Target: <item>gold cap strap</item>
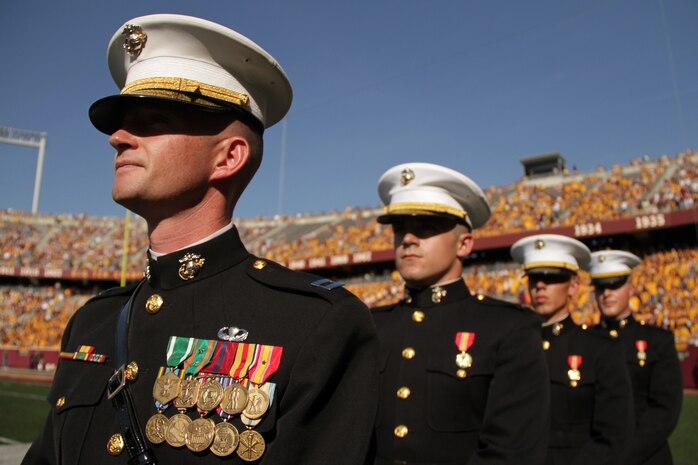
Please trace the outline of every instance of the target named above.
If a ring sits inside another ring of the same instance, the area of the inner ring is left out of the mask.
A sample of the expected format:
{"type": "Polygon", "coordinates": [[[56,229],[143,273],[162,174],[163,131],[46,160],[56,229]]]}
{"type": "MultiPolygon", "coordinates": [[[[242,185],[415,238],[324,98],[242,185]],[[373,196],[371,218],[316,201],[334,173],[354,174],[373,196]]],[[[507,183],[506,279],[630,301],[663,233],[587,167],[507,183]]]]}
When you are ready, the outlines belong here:
{"type": "Polygon", "coordinates": [[[566,262],[550,261],[542,261],[540,262],[536,262],[528,263],[523,265],[523,269],[526,271],[533,269],[542,268],[560,268],[569,270],[575,272],[579,270],[578,266],[566,262]]]}
{"type": "Polygon", "coordinates": [[[442,213],[452,215],[462,219],[466,218],[467,214],[466,211],[442,204],[417,202],[405,202],[401,203],[391,204],[385,207],[385,214],[408,213],[423,213],[427,214],[432,213],[442,213]]]}
{"type": "MultiPolygon", "coordinates": [[[[231,103],[241,106],[247,106],[249,103],[249,96],[245,94],[239,93],[231,90],[189,79],[170,77],[153,77],[135,81],[127,85],[121,90],[121,94],[143,94],[156,96],[195,103],[207,104],[205,101],[196,99],[196,95],[217,100],[231,103]]],[[[209,102],[209,106],[216,106],[213,102],[209,102]]]]}
{"type": "Polygon", "coordinates": [[[619,277],[628,276],[630,275],[632,271],[630,270],[620,270],[620,271],[600,273],[597,273],[591,274],[591,279],[602,279],[619,277]]]}

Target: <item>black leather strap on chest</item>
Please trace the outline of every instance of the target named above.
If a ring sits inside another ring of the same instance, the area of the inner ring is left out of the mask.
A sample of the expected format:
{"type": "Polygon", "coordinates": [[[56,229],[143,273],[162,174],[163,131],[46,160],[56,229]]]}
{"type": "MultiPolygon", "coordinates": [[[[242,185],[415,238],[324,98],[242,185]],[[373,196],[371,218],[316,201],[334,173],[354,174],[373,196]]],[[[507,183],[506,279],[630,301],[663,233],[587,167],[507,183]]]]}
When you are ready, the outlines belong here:
{"type": "Polygon", "coordinates": [[[128,465],[148,465],[157,464],[157,460],[147,444],[138,421],[132,399],[129,392],[125,375],[127,356],[127,337],[131,306],[136,295],[144,281],[141,281],[123,307],[119,315],[116,332],[116,371],[109,380],[107,389],[108,397],[116,409],[121,432],[129,458],[128,465]]]}

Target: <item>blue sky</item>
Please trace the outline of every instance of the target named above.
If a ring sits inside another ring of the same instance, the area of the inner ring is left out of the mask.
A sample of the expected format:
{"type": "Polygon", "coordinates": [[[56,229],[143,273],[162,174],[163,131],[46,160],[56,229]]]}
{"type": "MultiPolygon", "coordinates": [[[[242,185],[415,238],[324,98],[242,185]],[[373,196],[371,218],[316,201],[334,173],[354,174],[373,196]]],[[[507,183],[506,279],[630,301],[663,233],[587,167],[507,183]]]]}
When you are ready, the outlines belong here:
{"type": "MultiPolygon", "coordinates": [[[[154,13],[182,13],[213,20],[245,34],[272,54],[284,66],[294,89],[294,104],[284,122],[266,131],[265,162],[235,211],[237,217],[337,210],[350,206],[377,206],[376,181],[389,166],[408,161],[430,161],[458,169],[485,187],[513,182],[522,175],[521,157],[556,151],[581,170],[627,162],[646,153],[653,158],[698,146],[698,2],[692,0],[533,0],[526,1],[462,0],[359,0],[339,2],[329,0],[181,1],[166,0],[76,1],[0,1],[0,42],[5,44],[1,83],[0,126],[49,133],[39,212],[123,215],[125,211],[111,200],[112,152],[106,136],[94,130],[87,117],[88,106],[98,98],[118,92],[105,65],[107,41],[120,25],[133,17],[154,13]],[[281,172],[283,125],[286,132],[285,169],[281,172]]],[[[0,208],[30,210],[37,150],[0,144],[0,208]]]]}

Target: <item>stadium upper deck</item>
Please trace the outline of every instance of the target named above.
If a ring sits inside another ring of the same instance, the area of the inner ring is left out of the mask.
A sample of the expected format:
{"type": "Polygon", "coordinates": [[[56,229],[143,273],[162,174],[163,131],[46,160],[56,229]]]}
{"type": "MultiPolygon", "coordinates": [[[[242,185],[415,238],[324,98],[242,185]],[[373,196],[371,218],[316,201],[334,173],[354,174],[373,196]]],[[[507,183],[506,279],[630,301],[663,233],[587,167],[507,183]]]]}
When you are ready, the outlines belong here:
{"type": "MultiPolygon", "coordinates": [[[[512,185],[491,187],[485,190],[492,206],[493,216],[485,227],[476,231],[476,249],[505,248],[523,234],[533,231],[552,231],[577,237],[600,236],[615,233],[667,227],[696,222],[698,193],[698,152],[687,150],[672,157],[664,155],[657,160],[643,159],[606,169],[601,167],[591,173],[567,173],[543,178],[523,179],[512,185]]],[[[123,255],[124,219],[111,217],[92,217],[84,215],[31,215],[25,212],[0,211],[0,275],[68,279],[119,280],[123,255]]],[[[292,268],[329,268],[337,266],[392,260],[391,231],[374,219],[382,210],[378,208],[350,208],[340,212],[236,220],[244,242],[253,253],[282,263],[292,268]]],[[[147,238],[145,223],[137,217],[131,224],[127,254],[128,279],[138,279],[142,274],[147,238]]]]}

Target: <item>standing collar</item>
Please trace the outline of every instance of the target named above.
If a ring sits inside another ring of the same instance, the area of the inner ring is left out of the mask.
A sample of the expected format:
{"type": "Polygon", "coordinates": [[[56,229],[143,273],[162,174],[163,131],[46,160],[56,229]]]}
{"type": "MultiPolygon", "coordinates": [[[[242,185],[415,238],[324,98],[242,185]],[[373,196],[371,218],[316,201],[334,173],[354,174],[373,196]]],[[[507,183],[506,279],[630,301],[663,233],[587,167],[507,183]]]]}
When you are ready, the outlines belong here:
{"type": "Polygon", "coordinates": [[[620,331],[629,325],[631,325],[636,322],[631,313],[623,319],[618,320],[614,318],[602,318],[600,324],[604,329],[620,331]]]}
{"type": "Polygon", "coordinates": [[[472,297],[468,288],[463,279],[460,278],[455,281],[447,284],[432,286],[419,289],[406,287],[404,303],[410,307],[423,308],[433,307],[463,300],[472,297]]]}
{"type": "Polygon", "coordinates": [[[565,318],[555,323],[546,325],[542,327],[542,333],[543,339],[549,341],[555,337],[569,332],[577,326],[569,314],[565,318]]]}
{"type": "Polygon", "coordinates": [[[206,278],[235,265],[246,259],[249,255],[239,237],[236,227],[232,227],[204,242],[200,242],[175,252],[160,256],[155,260],[148,251],[148,265],[146,271],[146,278],[153,287],[161,289],[171,289],[206,278]]]}

